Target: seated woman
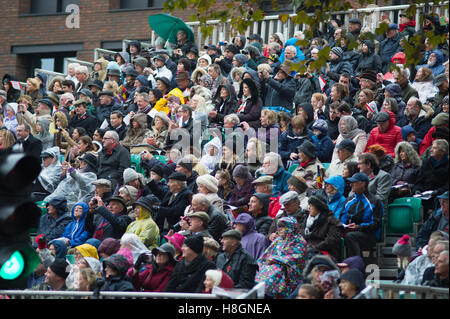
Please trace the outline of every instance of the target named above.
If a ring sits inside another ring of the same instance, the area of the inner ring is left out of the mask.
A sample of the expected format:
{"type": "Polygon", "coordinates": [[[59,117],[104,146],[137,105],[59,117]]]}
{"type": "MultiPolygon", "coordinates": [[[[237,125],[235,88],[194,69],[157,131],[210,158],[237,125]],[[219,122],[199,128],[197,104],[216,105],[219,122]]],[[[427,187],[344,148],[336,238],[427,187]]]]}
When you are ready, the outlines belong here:
{"type": "Polygon", "coordinates": [[[282,217],[277,224],[277,230],[279,235],[272,243],[261,257],[257,260],[259,268],[255,278],[255,282],[265,282],[265,295],[271,298],[285,298],[293,292],[302,279],[302,274],[306,261],[307,244],[304,238],[298,233],[298,224],[295,218],[291,217],[282,217]]]}
{"type": "Polygon", "coordinates": [[[302,177],[306,180],[308,187],[312,189],[316,188],[320,188],[317,182],[318,175],[320,172],[322,179],[325,174],[325,168],[316,156],[316,148],[314,144],[309,141],[304,141],[298,148],[299,160],[300,162],[297,168],[293,171],[292,175],[297,177],[298,176],[302,177]]]}
{"type": "MultiPolygon", "coordinates": [[[[335,145],[338,145],[342,140],[346,139],[350,139],[355,143],[356,147],[354,153],[355,156],[358,156],[365,151],[367,144],[367,135],[365,131],[358,128],[358,122],[353,116],[349,115],[345,115],[340,118],[338,128],[340,133],[336,141],[335,145]]],[[[337,148],[334,148],[332,159],[332,163],[338,159],[337,148]]]]}
{"type": "Polygon", "coordinates": [[[152,130],[147,133],[148,137],[144,140],[149,144],[159,149],[164,149],[166,145],[166,141],[169,130],[168,131],[170,121],[168,117],[165,112],[161,111],[154,115],[152,126],[152,130]]]}
{"type": "Polygon", "coordinates": [[[250,198],[254,192],[254,185],[252,184],[253,178],[249,171],[247,166],[243,165],[237,165],[234,170],[232,175],[235,182],[236,183],[230,195],[230,199],[229,199],[228,203],[232,206],[240,207],[248,204],[250,198]]]}
{"type": "Polygon", "coordinates": [[[174,247],[170,243],[165,243],[159,247],[155,247],[152,251],[151,258],[152,259],[150,263],[143,265],[144,259],[148,259],[148,255],[144,254],[141,255],[131,269],[127,273],[137,291],[159,292],[163,292],[172,274],[177,261],[174,259],[175,251],[174,247]]]}
{"type": "Polygon", "coordinates": [[[129,150],[133,144],[134,145],[141,144],[149,135],[150,131],[147,126],[147,115],[144,113],[140,113],[132,116],[130,120],[130,125],[128,129],[124,139],[120,143],[121,145],[129,150]]]}
{"type": "Polygon", "coordinates": [[[237,112],[238,104],[235,91],[233,86],[229,84],[223,84],[225,85],[220,85],[217,89],[216,93],[213,98],[215,109],[208,114],[210,123],[214,123],[222,127],[224,123],[224,117],[229,114],[237,112]]]}
{"type": "Polygon", "coordinates": [[[301,214],[302,218],[300,222],[300,232],[308,244],[309,254],[316,254],[325,251],[335,258],[339,258],[341,237],[344,231],[344,228],[341,222],[335,217],[333,212],[329,208],[326,201],[317,196],[314,195],[309,198],[309,214],[301,214]]]}
{"type": "Polygon", "coordinates": [[[414,81],[410,86],[415,89],[418,93],[419,99],[423,104],[426,103],[427,99],[435,96],[440,90],[433,84],[434,80],[433,73],[429,68],[425,67],[420,67],[417,72],[414,81]]]}
{"type": "Polygon", "coordinates": [[[401,185],[407,185],[411,188],[415,184],[422,162],[420,158],[417,153],[409,142],[404,141],[397,144],[395,151],[395,157],[394,161],[395,163],[390,172],[392,179],[392,186],[401,185]]]}
{"type": "Polygon", "coordinates": [[[250,127],[257,129],[260,125],[260,116],[263,102],[259,95],[257,87],[254,81],[250,78],[242,79],[238,96],[239,100],[239,105],[237,111],[238,116],[241,122],[244,121],[248,123],[250,127]]]}

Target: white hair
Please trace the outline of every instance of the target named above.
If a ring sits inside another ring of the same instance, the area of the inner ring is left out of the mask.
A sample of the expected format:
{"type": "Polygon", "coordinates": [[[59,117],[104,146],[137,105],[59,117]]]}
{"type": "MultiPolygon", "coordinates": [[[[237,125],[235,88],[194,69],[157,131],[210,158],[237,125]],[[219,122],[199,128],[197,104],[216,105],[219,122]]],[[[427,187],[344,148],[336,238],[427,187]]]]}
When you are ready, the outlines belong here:
{"type": "Polygon", "coordinates": [[[67,93],[62,94],[60,98],[60,99],[65,98],[67,100],[69,100],[74,101],[75,99],[75,98],[73,94],[69,92],[65,92],[67,93]]]}
{"type": "Polygon", "coordinates": [[[82,65],[78,65],[75,69],[75,72],[78,72],[83,73],[87,75],[88,75],[89,72],[87,66],[82,65]]]}
{"type": "Polygon", "coordinates": [[[110,131],[105,132],[105,136],[107,132],[108,133],[110,137],[114,139],[117,142],[119,142],[120,139],[118,134],[117,132],[113,130],[108,130],[110,131]]]}
{"type": "Polygon", "coordinates": [[[71,63],[68,64],[68,69],[73,68],[75,71],[76,69],[76,68],[80,66],[80,64],[75,62],[71,63]]]}
{"type": "Polygon", "coordinates": [[[278,153],[272,152],[270,152],[265,155],[264,159],[268,158],[269,159],[271,163],[278,163],[278,168],[280,167],[284,167],[283,164],[281,157],[278,153]]]}

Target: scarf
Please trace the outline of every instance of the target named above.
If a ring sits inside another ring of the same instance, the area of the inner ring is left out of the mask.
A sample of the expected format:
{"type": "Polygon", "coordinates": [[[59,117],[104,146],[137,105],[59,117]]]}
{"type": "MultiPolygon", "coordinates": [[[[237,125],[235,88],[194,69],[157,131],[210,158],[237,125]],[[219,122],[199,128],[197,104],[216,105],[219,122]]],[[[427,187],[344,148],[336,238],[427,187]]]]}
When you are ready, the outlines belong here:
{"type": "Polygon", "coordinates": [[[108,222],[105,218],[102,218],[101,222],[100,222],[95,231],[93,235],[93,238],[95,238],[99,240],[102,240],[103,238],[104,230],[104,226],[105,228],[108,222]]]}
{"type": "Polygon", "coordinates": [[[409,23],[405,24],[399,24],[399,32],[403,32],[408,26],[415,28],[416,24],[417,23],[413,20],[412,19],[409,23]]]}
{"type": "Polygon", "coordinates": [[[300,162],[300,166],[303,168],[306,168],[311,161],[313,161],[313,159],[311,159],[305,162],[300,162]]]}
{"type": "Polygon", "coordinates": [[[118,144],[117,142],[116,144],[114,144],[112,148],[110,150],[106,150],[106,152],[108,155],[112,155],[112,153],[114,149],[118,144]]]}

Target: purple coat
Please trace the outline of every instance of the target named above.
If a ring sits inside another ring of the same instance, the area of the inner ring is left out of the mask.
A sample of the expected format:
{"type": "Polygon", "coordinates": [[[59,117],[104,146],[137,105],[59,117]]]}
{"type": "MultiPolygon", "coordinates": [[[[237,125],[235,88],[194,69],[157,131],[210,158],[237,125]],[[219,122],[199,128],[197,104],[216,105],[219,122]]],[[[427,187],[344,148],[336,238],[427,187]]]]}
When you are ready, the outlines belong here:
{"type": "Polygon", "coordinates": [[[238,186],[239,185],[235,185],[230,195],[229,201],[228,202],[230,205],[238,207],[246,205],[249,203],[251,197],[254,193],[254,185],[252,184],[252,180],[248,179],[245,183],[240,189],[238,186]]]}
{"type": "Polygon", "coordinates": [[[245,225],[246,229],[241,240],[241,244],[244,249],[250,253],[256,261],[261,255],[262,255],[269,245],[270,243],[266,236],[257,232],[256,230],[254,218],[250,215],[246,213],[239,214],[234,223],[237,223],[245,225]]]}

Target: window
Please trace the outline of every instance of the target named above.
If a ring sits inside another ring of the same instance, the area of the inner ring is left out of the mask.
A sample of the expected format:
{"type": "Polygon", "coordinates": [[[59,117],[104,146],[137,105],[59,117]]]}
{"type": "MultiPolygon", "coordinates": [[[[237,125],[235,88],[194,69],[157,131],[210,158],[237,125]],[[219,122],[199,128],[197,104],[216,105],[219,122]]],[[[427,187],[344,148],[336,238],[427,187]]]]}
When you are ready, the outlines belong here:
{"type": "Polygon", "coordinates": [[[163,6],[164,0],[120,0],[120,9],[139,9],[158,8],[162,8],[163,6]]]}
{"type": "Polygon", "coordinates": [[[30,7],[30,14],[48,14],[65,13],[65,11],[66,7],[70,4],[79,4],[79,0],[31,0],[30,7]]]}

